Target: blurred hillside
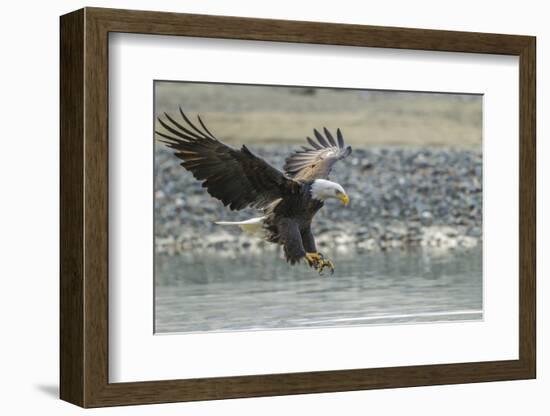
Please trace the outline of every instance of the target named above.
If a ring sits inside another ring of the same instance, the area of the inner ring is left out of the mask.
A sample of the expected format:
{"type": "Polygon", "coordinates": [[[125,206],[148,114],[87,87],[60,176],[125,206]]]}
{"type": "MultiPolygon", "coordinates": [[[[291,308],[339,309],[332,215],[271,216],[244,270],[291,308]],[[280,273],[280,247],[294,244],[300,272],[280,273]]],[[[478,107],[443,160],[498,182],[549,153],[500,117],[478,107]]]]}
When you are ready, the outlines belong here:
{"type": "Polygon", "coordinates": [[[191,83],[156,81],[155,86],[156,116],[166,112],[175,114],[180,106],[191,116],[200,113],[210,130],[221,140],[233,144],[257,142],[270,143],[283,142],[301,144],[306,136],[311,134],[313,128],[327,127],[332,130],[340,127],[343,131],[347,142],[363,146],[433,146],[481,150],[482,130],[482,97],[477,95],[356,90],[320,88],[252,86],[244,85],[191,83]]]}

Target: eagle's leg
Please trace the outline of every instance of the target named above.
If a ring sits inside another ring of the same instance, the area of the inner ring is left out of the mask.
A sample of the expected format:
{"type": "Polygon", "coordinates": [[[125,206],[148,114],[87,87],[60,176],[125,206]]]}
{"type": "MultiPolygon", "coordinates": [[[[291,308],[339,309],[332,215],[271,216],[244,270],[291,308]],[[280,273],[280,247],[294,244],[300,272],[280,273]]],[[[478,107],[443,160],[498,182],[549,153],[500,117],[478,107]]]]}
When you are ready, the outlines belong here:
{"type": "Polygon", "coordinates": [[[282,218],[277,225],[277,229],[280,243],[283,245],[286,260],[293,265],[297,263],[307,255],[306,251],[304,248],[298,223],[290,219],[282,218]]]}
{"type": "Polygon", "coordinates": [[[321,275],[325,267],[326,268],[330,268],[332,275],[334,272],[334,265],[332,261],[326,258],[322,253],[318,252],[316,246],[315,241],[313,235],[311,231],[310,224],[307,224],[300,229],[304,248],[305,248],[306,252],[305,257],[310,267],[315,268],[321,275]]]}

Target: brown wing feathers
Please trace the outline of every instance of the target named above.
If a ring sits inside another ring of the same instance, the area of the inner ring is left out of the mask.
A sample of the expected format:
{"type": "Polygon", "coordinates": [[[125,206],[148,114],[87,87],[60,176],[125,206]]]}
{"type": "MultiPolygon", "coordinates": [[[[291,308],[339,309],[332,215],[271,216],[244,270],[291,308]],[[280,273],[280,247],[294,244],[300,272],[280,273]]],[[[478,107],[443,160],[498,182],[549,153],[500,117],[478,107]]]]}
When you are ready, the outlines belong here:
{"type": "Polygon", "coordinates": [[[316,141],[307,136],[307,141],[311,147],[302,146],[302,150],[298,150],[287,158],[284,168],[285,173],[296,180],[306,181],[323,178],[327,178],[334,164],[337,161],[346,157],[350,154],[352,150],[350,146],[345,146],[343,136],[339,128],[336,133],[336,140],[327,128],[323,129],[325,136],[315,129],[314,134],[316,141]]]}
{"type": "Polygon", "coordinates": [[[165,120],[158,118],[158,122],[166,131],[155,131],[167,146],[175,150],[175,155],[182,160],[181,165],[192,173],[196,179],[203,181],[202,186],[206,188],[210,195],[220,200],[233,211],[248,207],[263,208],[271,202],[287,193],[295,192],[299,184],[286,176],[262,159],[256,156],[245,146],[238,150],[226,145],[218,140],[207,128],[200,117],[197,118],[201,128],[192,123],[180,108],[180,114],[184,123],[178,122],[165,112],[165,120]]]}

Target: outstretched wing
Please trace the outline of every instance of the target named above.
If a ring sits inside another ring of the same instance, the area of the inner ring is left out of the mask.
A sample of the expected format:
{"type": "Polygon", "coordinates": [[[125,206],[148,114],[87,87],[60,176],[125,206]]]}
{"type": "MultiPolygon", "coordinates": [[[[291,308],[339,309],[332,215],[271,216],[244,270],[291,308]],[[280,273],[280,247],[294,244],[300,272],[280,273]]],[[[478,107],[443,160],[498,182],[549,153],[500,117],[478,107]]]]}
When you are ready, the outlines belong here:
{"type": "Polygon", "coordinates": [[[238,150],[228,146],[218,140],[208,129],[198,115],[198,121],[202,129],[193,124],[180,108],[180,112],[183,122],[178,122],[165,112],[165,120],[159,117],[158,121],[165,131],[156,131],[166,145],[175,150],[175,155],[183,161],[181,165],[192,173],[195,178],[203,182],[202,186],[206,188],[210,195],[222,201],[224,205],[233,210],[239,210],[247,207],[264,208],[272,201],[289,193],[293,193],[298,191],[300,184],[288,177],[265,161],[255,155],[244,145],[238,150]]]}
{"type": "Polygon", "coordinates": [[[307,136],[307,140],[311,147],[302,146],[303,150],[298,150],[287,158],[284,168],[285,173],[296,180],[305,181],[328,178],[333,165],[339,160],[349,156],[352,150],[350,146],[346,146],[340,129],[337,129],[337,139],[336,141],[327,128],[324,128],[325,138],[319,131],[314,130],[316,141],[307,136]]]}

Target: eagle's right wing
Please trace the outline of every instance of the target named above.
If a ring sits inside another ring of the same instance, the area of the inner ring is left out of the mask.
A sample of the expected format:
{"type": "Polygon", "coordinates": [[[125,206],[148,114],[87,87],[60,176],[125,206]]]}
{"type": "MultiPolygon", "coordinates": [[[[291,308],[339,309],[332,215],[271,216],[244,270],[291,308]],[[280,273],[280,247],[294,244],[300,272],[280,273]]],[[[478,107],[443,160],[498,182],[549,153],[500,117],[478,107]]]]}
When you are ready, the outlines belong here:
{"type": "Polygon", "coordinates": [[[158,118],[159,123],[165,131],[156,131],[166,145],[175,150],[175,155],[183,161],[181,165],[192,173],[196,179],[203,181],[202,186],[206,188],[210,195],[220,200],[232,210],[239,210],[248,207],[263,209],[271,202],[287,194],[298,192],[301,185],[278,170],[261,158],[255,155],[244,145],[238,150],[226,145],[217,139],[208,129],[199,116],[198,121],[202,129],[193,124],[180,108],[180,113],[183,120],[183,124],[175,120],[169,115],[165,113],[165,120],[158,118]]]}
{"type": "Polygon", "coordinates": [[[314,130],[316,141],[307,136],[307,140],[311,147],[302,146],[303,150],[298,150],[287,158],[284,168],[285,173],[296,180],[303,181],[311,181],[317,179],[327,179],[333,166],[337,161],[345,158],[350,155],[352,150],[350,146],[346,146],[340,129],[337,129],[337,139],[335,140],[331,133],[324,127],[325,138],[319,131],[314,130]]]}

